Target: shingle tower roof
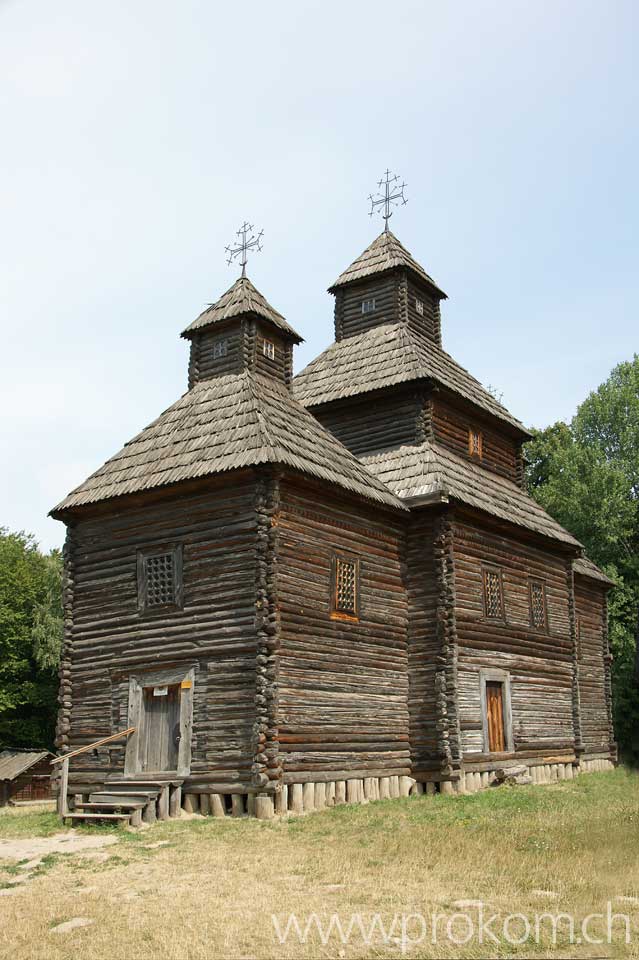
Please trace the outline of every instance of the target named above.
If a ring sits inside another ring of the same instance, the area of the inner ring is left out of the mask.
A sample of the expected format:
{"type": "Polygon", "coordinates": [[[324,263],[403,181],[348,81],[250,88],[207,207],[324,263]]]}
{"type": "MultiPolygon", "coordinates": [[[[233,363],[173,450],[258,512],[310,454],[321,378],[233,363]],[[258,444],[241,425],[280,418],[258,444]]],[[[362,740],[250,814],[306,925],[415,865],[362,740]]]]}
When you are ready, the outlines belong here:
{"type": "Polygon", "coordinates": [[[266,299],[247,277],[242,276],[219,299],[205,310],[183,331],[182,336],[189,339],[195,331],[199,331],[208,326],[226,321],[232,318],[245,314],[252,314],[269,321],[282,331],[290,336],[297,343],[303,342],[303,338],[291,327],[285,319],[266,299]]]}
{"type": "Polygon", "coordinates": [[[427,282],[434,291],[443,299],[447,296],[391,231],[383,231],[363,252],[336,280],[328,290],[332,291],[351,282],[364,279],[374,274],[397,268],[405,268],[410,270],[422,280],[427,282]]]}

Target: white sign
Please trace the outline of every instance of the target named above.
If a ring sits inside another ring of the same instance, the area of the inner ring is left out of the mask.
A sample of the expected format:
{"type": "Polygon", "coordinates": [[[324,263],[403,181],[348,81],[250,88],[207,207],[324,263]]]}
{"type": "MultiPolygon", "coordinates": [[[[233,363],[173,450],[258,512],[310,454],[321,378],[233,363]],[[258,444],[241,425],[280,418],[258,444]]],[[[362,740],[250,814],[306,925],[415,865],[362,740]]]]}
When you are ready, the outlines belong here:
{"type": "Polygon", "coordinates": [[[153,687],[153,696],[157,697],[162,696],[168,696],[168,686],[163,686],[161,687],[153,687]]]}

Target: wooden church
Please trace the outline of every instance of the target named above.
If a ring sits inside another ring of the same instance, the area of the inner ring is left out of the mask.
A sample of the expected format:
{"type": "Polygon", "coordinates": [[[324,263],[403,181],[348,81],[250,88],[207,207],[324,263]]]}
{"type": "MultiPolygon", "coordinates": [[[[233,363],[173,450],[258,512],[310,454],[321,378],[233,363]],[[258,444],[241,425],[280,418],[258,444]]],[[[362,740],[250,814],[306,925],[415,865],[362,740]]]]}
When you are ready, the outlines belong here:
{"type": "Polygon", "coordinates": [[[65,648],[61,670],[58,746],[64,760],[62,811],[69,816],[151,820],[186,810],[262,817],[413,793],[472,791],[506,779],[540,783],[608,767],[617,759],[612,723],[605,575],[584,557],[581,545],[525,492],[522,445],[530,436],[525,427],[442,348],[440,304],[446,295],[388,228],[388,202],[385,229],[333,284],[336,341],[294,378],[293,348],[302,338],[245,276],[247,233],[243,233],[241,278],[181,334],[191,344],[187,392],[51,511],[66,524],[65,648]]]}

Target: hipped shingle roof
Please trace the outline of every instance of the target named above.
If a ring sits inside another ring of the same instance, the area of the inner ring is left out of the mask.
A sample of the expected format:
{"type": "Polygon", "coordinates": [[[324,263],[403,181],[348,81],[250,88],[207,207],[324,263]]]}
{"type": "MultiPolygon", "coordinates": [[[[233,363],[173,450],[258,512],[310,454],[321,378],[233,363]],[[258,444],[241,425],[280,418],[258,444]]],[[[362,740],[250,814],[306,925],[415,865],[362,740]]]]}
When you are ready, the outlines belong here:
{"type": "Polygon", "coordinates": [[[436,442],[429,441],[417,446],[405,446],[360,458],[367,469],[383,482],[399,497],[404,499],[425,498],[436,500],[452,499],[473,507],[507,522],[526,528],[538,534],[578,547],[580,543],[567,531],[544,511],[542,507],[515,483],[458,456],[436,442]]]}
{"type": "Polygon", "coordinates": [[[304,405],[310,407],[397,384],[430,378],[528,436],[525,427],[472,376],[448,354],[427,338],[418,336],[404,324],[396,323],[378,326],[352,337],[348,337],[335,342],[309,364],[294,378],[293,389],[296,399],[304,405]]]}
{"type": "Polygon", "coordinates": [[[60,503],[52,513],[128,494],[136,493],[183,481],[261,464],[280,464],[347,490],[376,502],[403,509],[404,505],[304,408],[294,400],[286,386],[270,378],[246,371],[203,381],[197,384],[60,503]]]}
{"type": "Polygon", "coordinates": [[[574,572],[579,575],[600,581],[602,583],[610,586],[614,586],[614,581],[610,578],[592,561],[584,556],[574,561],[573,566],[574,572]]]}
{"type": "Polygon", "coordinates": [[[402,267],[409,269],[423,280],[443,298],[447,295],[442,291],[392,232],[388,231],[379,235],[347,269],[343,272],[329,289],[333,291],[341,286],[388,270],[402,267]]]}
{"type": "Polygon", "coordinates": [[[244,314],[253,314],[268,320],[298,343],[302,342],[303,338],[292,328],[281,314],[273,308],[247,277],[241,277],[218,300],[204,311],[183,331],[182,336],[188,338],[195,332],[213,324],[219,323],[244,314]]]}

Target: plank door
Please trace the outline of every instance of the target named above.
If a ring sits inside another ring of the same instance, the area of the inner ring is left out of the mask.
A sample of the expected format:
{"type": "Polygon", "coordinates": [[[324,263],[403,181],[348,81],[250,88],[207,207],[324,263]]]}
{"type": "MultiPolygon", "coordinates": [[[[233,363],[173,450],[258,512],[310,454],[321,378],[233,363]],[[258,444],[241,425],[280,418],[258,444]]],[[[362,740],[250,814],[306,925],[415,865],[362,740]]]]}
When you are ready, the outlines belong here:
{"type": "Polygon", "coordinates": [[[180,737],[180,684],[143,688],[143,713],[140,749],[140,770],[146,772],[176,771],[178,767],[178,756],[180,737]]]}
{"type": "Polygon", "coordinates": [[[486,681],[486,702],[489,748],[489,752],[505,752],[504,702],[503,693],[503,683],[496,681],[486,681]]]}

